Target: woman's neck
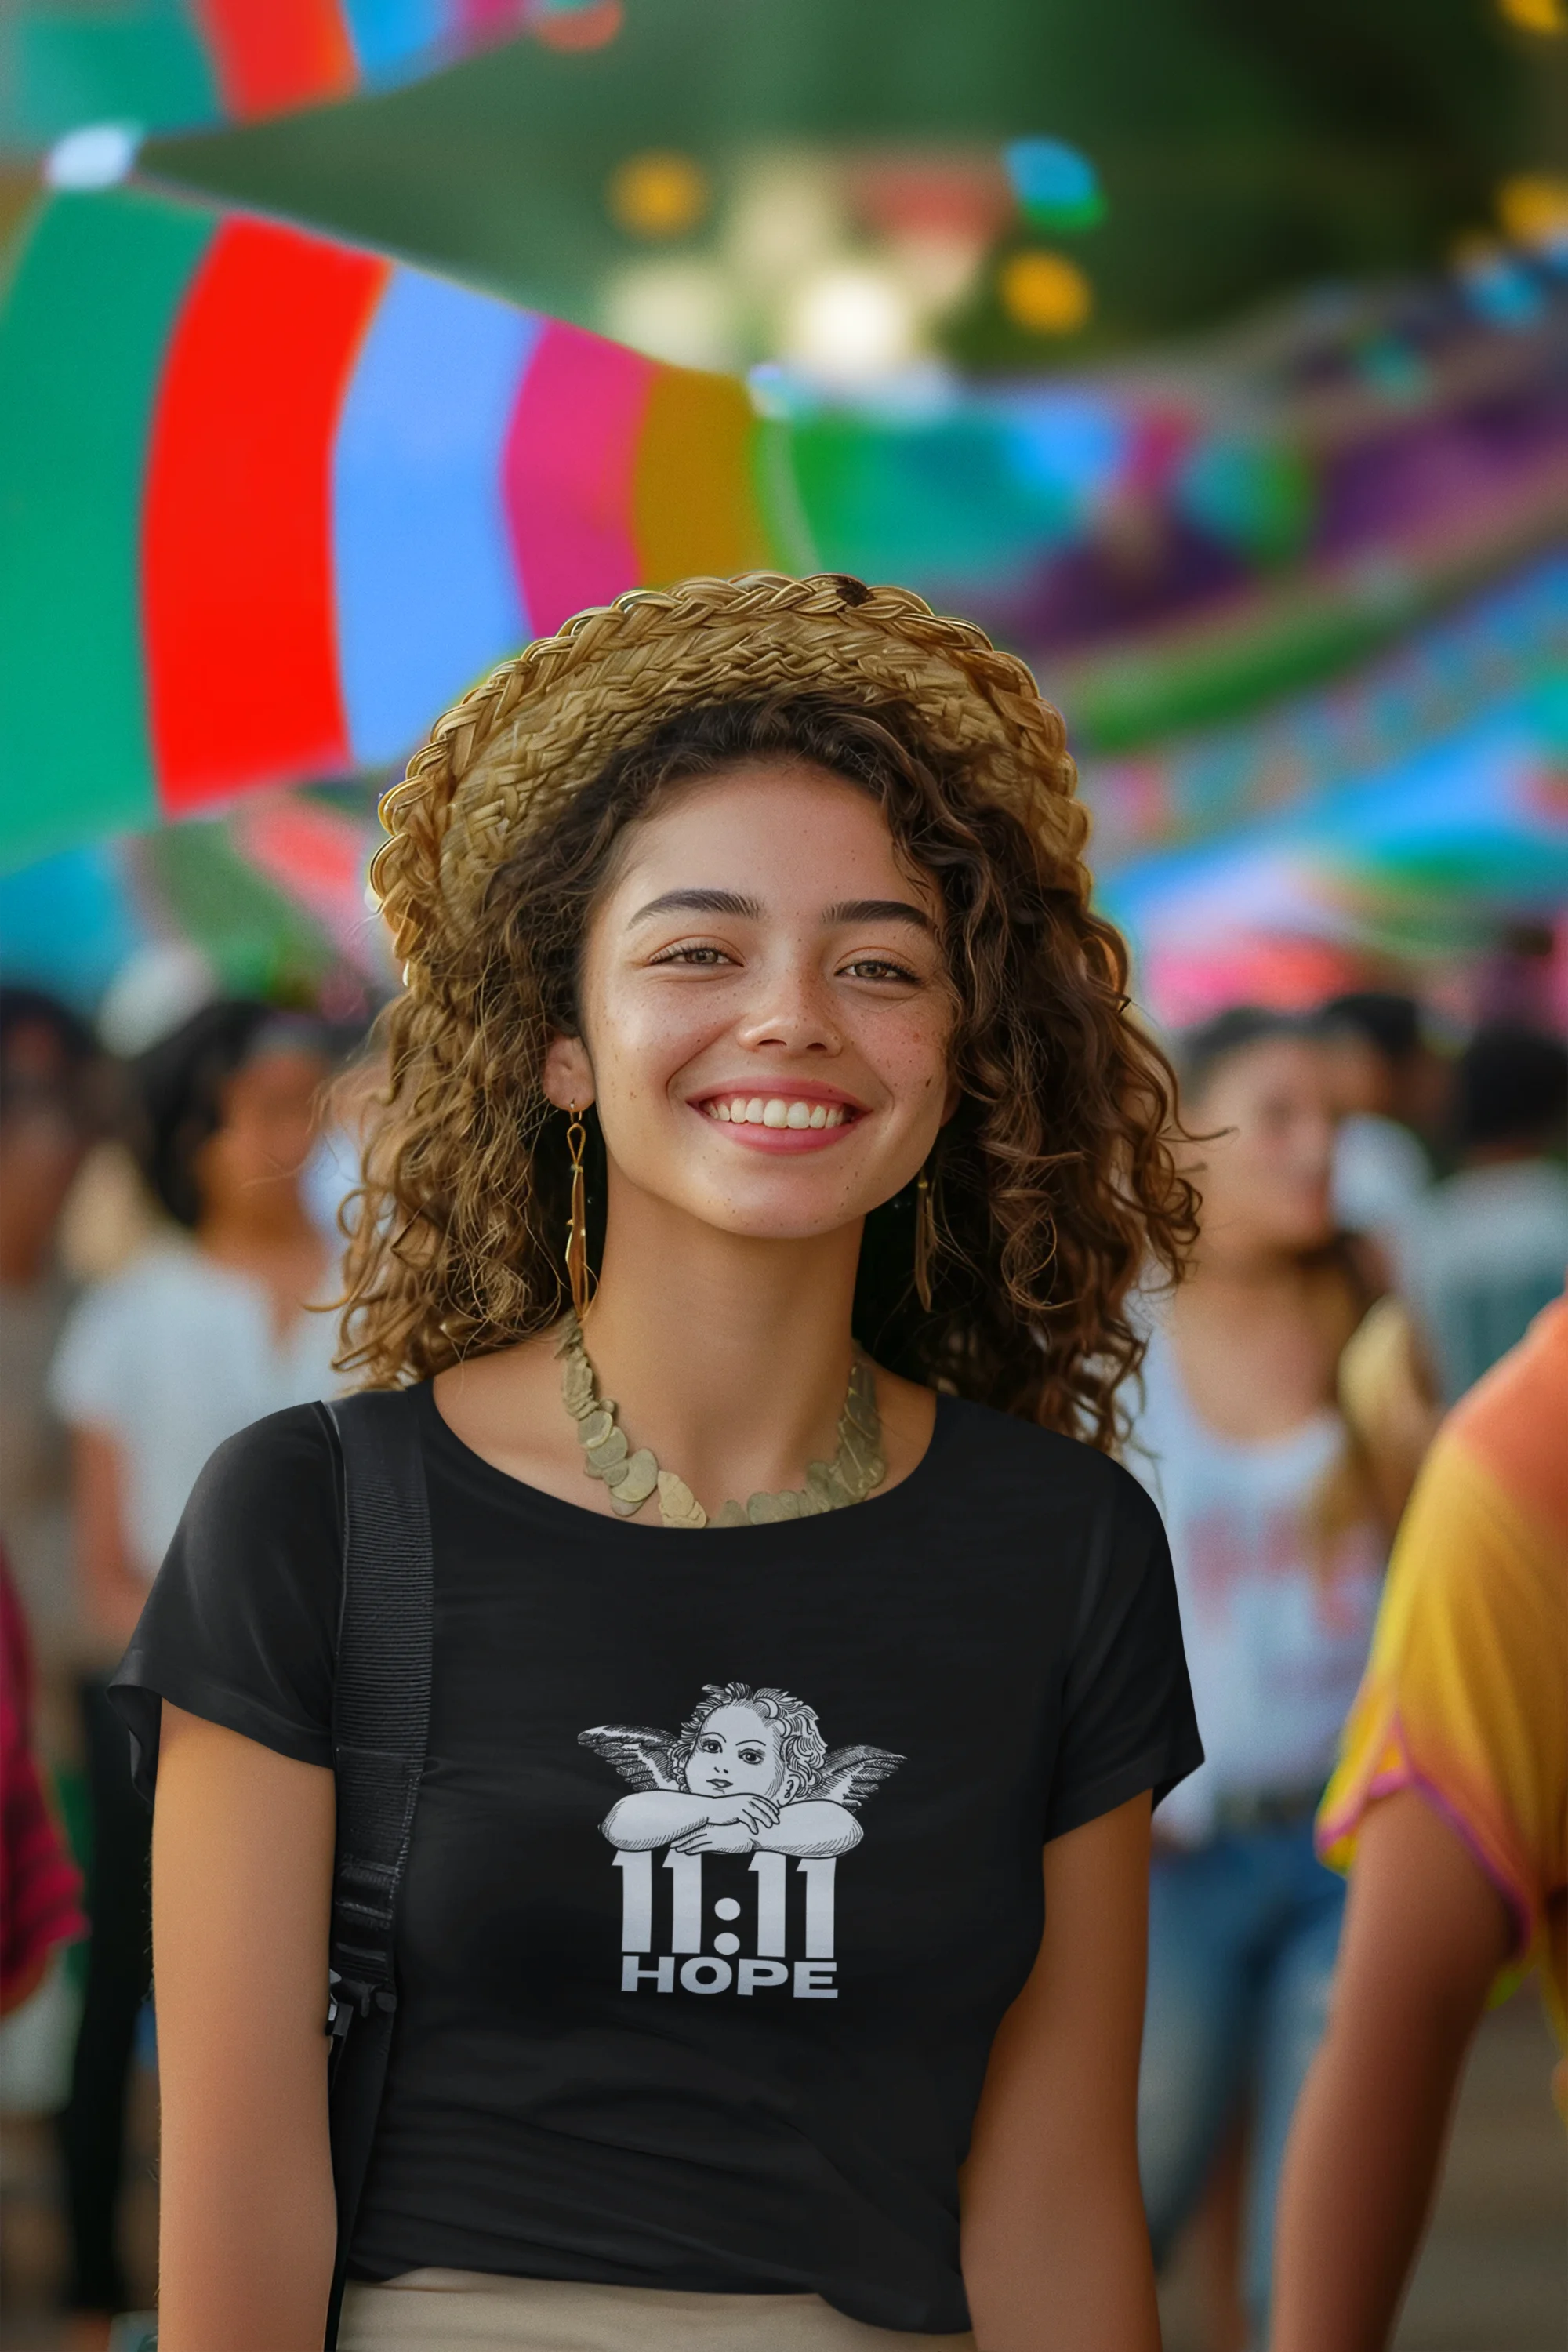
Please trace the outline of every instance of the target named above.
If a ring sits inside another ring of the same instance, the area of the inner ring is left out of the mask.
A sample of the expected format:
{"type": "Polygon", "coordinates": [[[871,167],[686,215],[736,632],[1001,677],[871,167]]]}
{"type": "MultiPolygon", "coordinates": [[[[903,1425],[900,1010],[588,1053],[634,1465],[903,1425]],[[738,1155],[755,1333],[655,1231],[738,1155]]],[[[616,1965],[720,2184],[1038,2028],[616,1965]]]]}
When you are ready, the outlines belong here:
{"type": "Polygon", "coordinates": [[[1171,1331],[1188,1402],[1199,1419],[1223,1436],[1247,1441],[1270,1441],[1294,1430],[1332,1399],[1337,1359],[1352,1323],[1342,1280],[1322,1262],[1269,1246],[1242,1246],[1240,1237],[1222,1234],[1206,1242],[1172,1303],[1171,1331]]]}
{"type": "MultiPolygon", "coordinates": [[[[661,1468],[679,1475],[711,1516],[729,1500],[800,1488],[812,1460],[834,1458],[854,1355],[851,1318],[860,1239],[859,1223],[803,1241],[764,1241],[727,1234],[621,1184],[612,1170],[609,1232],[598,1289],[583,1330],[602,1397],[615,1402],[619,1424],[632,1448],[650,1448],[661,1468]]],[[[608,1515],[613,1505],[605,1485],[585,1475],[577,1424],[564,1406],[553,1335],[548,1334],[454,1365],[435,1379],[436,1407],[459,1440],[499,1470],[569,1501],[608,1515]]],[[[876,1381],[888,1487],[916,1468],[932,1437],[935,1401],[929,1390],[883,1370],[876,1381]]],[[[659,1524],[657,1496],[637,1514],[645,1525],[659,1524]]]]}
{"type": "Polygon", "coordinates": [[[265,1256],[298,1247],[307,1240],[319,1240],[318,1229],[291,1187],[275,1195],[258,1192],[219,1204],[205,1212],[197,1227],[198,1244],[212,1255],[234,1257],[247,1255],[265,1256]]]}
{"type": "Polygon", "coordinates": [[[853,1357],[851,1314],[860,1237],[858,1224],[801,1241],[758,1240],[722,1232],[627,1189],[616,1196],[598,1290],[584,1329],[603,1392],[616,1399],[621,1422],[637,1444],[647,1444],[700,1494],[731,1490],[738,1473],[747,1492],[797,1485],[806,1461],[833,1455],[853,1357]]]}
{"type": "Polygon", "coordinates": [[[221,1205],[204,1216],[196,1231],[196,1244],[205,1255],[258,1282],[268,1294],[274,1334],[281,1335],[295,1322],[308,1303],[321,1294],[328,1256],[321,1233],[290,1187],[280,1198],[253,1197],[221,1205]]]}
{"type": "Polygon", "coordinates": [[[1302,1293],[1312,1286],[1316,1267],[1302,1253],[1248,1236],[1221,1234],[1205,1236],[1190,1265],[1182,1291],[1200,1290],[1260,1298],[1302,1293]]]}

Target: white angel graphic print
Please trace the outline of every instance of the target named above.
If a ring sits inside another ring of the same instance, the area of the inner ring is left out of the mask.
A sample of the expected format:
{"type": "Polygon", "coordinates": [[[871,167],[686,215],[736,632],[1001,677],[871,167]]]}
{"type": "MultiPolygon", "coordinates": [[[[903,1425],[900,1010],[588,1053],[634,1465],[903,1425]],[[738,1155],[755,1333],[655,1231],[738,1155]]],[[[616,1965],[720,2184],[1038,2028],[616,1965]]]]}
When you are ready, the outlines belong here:
{"type": "Polygon", "coordinates": [[[623,1878],[623,1990],[675,1990],[705,1993],[735,1991],[742,1997],[791,1985],[796,1998],[835,1998],[834,1884],[836,1860],[861,1843],[860,1806],[906,1759],[866,1744],[829,1751],[814,1708],[786,1690],[733,1682],[710,1685],[676,1734],[644,1726],[605,1725],[584,1729],[578,1738],[633,1785],[600,1823],[623,1878]],[[749,1857],[752,1901],[729,1892],[710,1900],[703,1877],[704,1857],[749,1857]],[[668,1951],[644,1962],[665,1937],[655,1933],[654,1854],[664,1848],[669,1888],[668,1951]],[[789,1900],[792,1860],[805,1899],[789,1900]],[[752,1935],[747,1939],[731,1926],[750,1912],[752,1935]],[[797,1927],[803,1956],[788,1966],[797,1927]]]}

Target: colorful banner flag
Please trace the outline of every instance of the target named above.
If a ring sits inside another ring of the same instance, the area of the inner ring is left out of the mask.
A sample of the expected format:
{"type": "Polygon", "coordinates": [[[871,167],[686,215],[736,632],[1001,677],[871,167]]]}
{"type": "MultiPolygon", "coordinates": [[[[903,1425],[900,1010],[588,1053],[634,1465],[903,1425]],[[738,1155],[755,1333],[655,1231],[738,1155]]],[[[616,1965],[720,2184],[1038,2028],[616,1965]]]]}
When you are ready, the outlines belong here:
{"type": "Polygon", "coordinates": [[[1454,950],[1475,942],[1477,919],[1526,914],[1554,920],[1568,899],[1568,768],[1562,747],[1568,686],[1562,677],[1529,695],[1507,699],[1409,758],[1316,794],[1299,808],[1223,832],[1215,841],[1139,860],[1101,877],[1101,904],[1134,944],[1141,997],[1159,1020],[1178,1026],[1250,993],[1270,1003],[1307,1005],[1352,982],[1357,951],[1454,950]]]}
{"type": "Polygon", "coordinates": [[[0,313],[0,862],[12,866],[77,839],[216,806],[248,787],[371,770],[405,757],[434,718],[492,663],[583,607],[695,572],[731,572],[771,561],[761,424],[739,382],[660,364],[602,339],[372,255],[282,225],[121,190],[54,196],[40,209],[0,313]]]}
{"type": "Polygon", "coordinates": [[[518,36],[549,16],[563,0],[119,0],[110,7],[82,6],[81,0],[17,0],[0,13],[0,147],[37,148],[86,123],[132,121],[142,131],[194,130],[249,121],[413,81],[518,36]]]}

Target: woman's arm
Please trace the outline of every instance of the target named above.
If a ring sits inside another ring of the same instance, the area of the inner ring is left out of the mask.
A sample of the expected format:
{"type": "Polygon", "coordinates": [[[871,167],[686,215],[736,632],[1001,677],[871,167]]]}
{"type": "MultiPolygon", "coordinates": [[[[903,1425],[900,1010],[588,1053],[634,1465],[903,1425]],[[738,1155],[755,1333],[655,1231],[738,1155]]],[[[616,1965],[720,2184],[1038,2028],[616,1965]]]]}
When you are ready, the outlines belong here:
{"type": "Polygon", "coordinates": [[[1378,2352],[1386,2344],[1427,2216],[1460,2071],[1493,1978],[1509,1953],[1511,1924],[1501,1896],[1453,1829],[1416,1790],[1407,1789],[1372,1806],[1359,1833],[1330,2024],[1299,2105],[1282,2180],[1276,2263],[1274,2352],[1378,2352]]]}
{"type": "Polygon", "coordinates": [[[118,1654],[128,1643],[150,1590],[147,1580],[135,1570],[125,1532],[123,1462],[120,1442],[103,1430],[80,1426],[73,1433],[72,1462],[73,1510],[77,1554],[89,1620],[95,1631],[105,1635],[118,1654]]]}
{"type": "Polygon", "coordinates": [[[1146,1793],[1046,1846],[1046,1926],[1037,1963],[995,2037],[962,2186],[963,2265],[979,2352],[1158,2352],[1160,2338],[1152,2267],[1136,2162],[1136,2100],[1145,1983],[1151,1802],[1146,1793]]]}
{"type": "Polygon", "coordinates": [[[334,1819],[332,1774],[281,1756],[164,1702],[153,1832],[153,1937],[162,2112],[160,2347],[174,2352],[320,2352],[333,2262],[335,2221],[328,2135],[325,2016],[334,1819]]]}

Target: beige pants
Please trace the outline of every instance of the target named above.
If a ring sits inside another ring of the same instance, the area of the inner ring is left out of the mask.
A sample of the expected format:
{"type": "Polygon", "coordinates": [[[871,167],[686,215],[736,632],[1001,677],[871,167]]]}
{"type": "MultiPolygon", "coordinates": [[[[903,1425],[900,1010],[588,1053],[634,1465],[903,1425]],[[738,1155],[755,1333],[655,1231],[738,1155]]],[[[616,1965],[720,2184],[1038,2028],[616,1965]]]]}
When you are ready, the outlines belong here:
{"type": "Polygon", "coordinates": [[[425,2268],[382,2285],[350,2283],[344,2296],[339,2352],[973,2352],[973,2336],[913,2334],[871,2326],[847,2317],[813,2294],[709,2294],[496,2276],[425,2268]]]}

